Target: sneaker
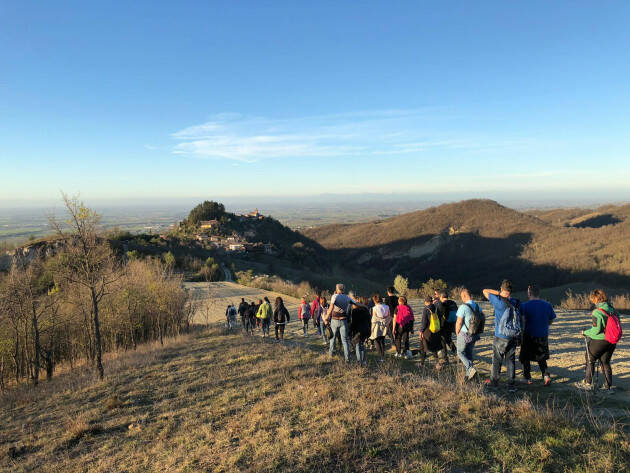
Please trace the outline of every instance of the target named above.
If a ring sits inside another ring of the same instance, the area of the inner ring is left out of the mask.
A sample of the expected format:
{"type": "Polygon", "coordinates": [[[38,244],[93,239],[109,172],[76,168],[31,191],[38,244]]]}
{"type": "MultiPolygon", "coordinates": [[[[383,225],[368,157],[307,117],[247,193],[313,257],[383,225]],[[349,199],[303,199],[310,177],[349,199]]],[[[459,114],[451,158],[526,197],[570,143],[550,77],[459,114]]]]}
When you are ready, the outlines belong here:
{"type": "Polygon", "coordinates": [[[411,350],[407,350],[406,355],[406,359],[410,359],[413,358],[413,352],[412,354],[411,350]]]}
{"type": "Polygon", "coordinates": [[[380,358],[379,361],[380,362],[382,363],[386,360],[384,358],[380,358]]]}
{"type": "Polygon", "coordinates": [[[600,389],[602,393],[607,394],[614,394],[615,392],[615,388],[612,386],[605,386],[605,385],[600,388],[600,389]]]}
{"type": "Polygon", "coordinates": [[[508,386],[507,388],[509,393],[514,393],[518,390],[517,389],[515,384],[508,384],[508,386]]]}
{"type": "Polygon", "coordinates": [[[584,380],[574,383],[574,386],[578,389],[590,391],[594,390],[593,389],[593,384],[591,383],[587,383],[584,380]]]}
{"type": "Polygon", "coordinates": [[[550,386],[551,382],[551,380],[550,376],[545,376],[544,379],[544,386],[546,387],[550,386]]]}
{"type": "Polygon", "coordinates": [[[490,379],[486,379],[483,384],[487,387],[497,387],[498,385],[498,381],[490,379]]]}
{"type": "Polygon", "coordinates": [[[529,379],[525,379],[525,381],[527,385],[531,385],[533,384],[533,380],[531,378],[529,379]]]}

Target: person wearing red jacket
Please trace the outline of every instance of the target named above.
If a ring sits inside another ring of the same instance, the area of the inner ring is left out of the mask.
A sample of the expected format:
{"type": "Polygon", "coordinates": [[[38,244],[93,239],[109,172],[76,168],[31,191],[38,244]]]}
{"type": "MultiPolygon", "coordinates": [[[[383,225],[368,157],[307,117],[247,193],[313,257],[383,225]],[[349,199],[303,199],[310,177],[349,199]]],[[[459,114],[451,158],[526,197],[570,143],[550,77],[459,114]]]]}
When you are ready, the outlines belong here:
{"type": "Polygon", "coordinates": [[[398,300],[398,306],[396,306],[393,327],[393,335],[395,342],[397,352],[396,357],[405,357],[407,360],[413,356],[409,348],[409,335],[413,332],[414,316],[413,311],[407,303],[406,297],[400,296],[398,300]]]}

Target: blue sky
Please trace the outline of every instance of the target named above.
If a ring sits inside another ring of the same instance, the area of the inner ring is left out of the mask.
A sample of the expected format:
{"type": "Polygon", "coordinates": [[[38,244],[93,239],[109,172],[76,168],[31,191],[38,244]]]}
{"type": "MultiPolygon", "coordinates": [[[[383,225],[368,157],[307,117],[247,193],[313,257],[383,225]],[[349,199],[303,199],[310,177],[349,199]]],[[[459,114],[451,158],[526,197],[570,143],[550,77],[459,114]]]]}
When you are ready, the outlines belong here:
{"type": "Polygon", "coordinates": [[[326,193],[507,194],[607,195],[630,199],[630,2],[622,1],[598,2],[468,2],[155,2],[30,2],[6,1],[0,2],[0,162],[2,169],[1,203],[5,204],[58,200],[59,190],[99,200],[241,196],[306,196],[326,193]]]}

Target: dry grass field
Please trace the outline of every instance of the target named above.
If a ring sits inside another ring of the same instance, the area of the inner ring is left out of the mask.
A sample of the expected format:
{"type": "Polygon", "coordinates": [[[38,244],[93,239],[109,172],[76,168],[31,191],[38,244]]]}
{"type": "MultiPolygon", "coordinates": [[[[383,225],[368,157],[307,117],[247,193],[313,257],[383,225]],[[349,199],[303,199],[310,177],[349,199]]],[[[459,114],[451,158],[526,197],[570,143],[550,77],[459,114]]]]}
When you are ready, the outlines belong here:
{"type": "MultiPolygon", "coordinates": [[[[627,432],[627,407],[623,401],[626,390],[609,397],[579,395],[565,387],[564,377],[579,376],[579,346],[570,340],[567,352],[554,351],[553,375],[556,384],[550,393],[537,384],[512,395],[500,390],[486,394],[478,384],[463,384],[457,368],[436,374],[432,369],[418,370],[414,363],[391,359],[380,365],[371,358],[367,369],[348,366],[324,354],[322,343],[314,334],[299,338],[299,323],[290,323],[285,345],[235,332],[226,334],[222,321],[227,301],[247,293],[246,300],[265,292],[231,283],[198,284],[196,296],[201,303],[209,293],[224,300],[213,305],[209,316],[215,325],[169,341],[165,347],[151,345],[107,359],[105,380],[98,381],[87,373],[65,373],[36,389],[23,386],[0,399],[0,472],[223,472],[330,471],[507,472],[630,472],[630,439],[627,432]],[[573,351],[574,363],[560,369],[557,362],[573,351]]],[[[577,318],[562,330],[569,331],[579,324],[577,318]]],[[[485,340],[481,347],[482,360],[488,356],[485,340]]],[[[561,332],[560,320],[552,333],[557,338],[561,332]]],[[[296,301],[287,298],[293,314],[296,301]]],[[[629,356],[624,352],[615,356],[618,361],[629,356]]]]}
{"type": "Polygon", "coordinates": [[[228,334],[216,327],[177,339],[164,348],[155,346],[138,354],[121,355],[115,366],[110,362],[107,377],[100,383],[88,377],[60,379],[23,397],[18,391],[4,398],[1,409],[0,470],[8,472],[213,472],[343,471],[494,472],[618,472],[630,469],[630,440],[620,426],[589,419],[588,409],[563,409],[552,405],[539,409],[525,398],[506,399],[496,394],[485,395],[478,386],[463,385],[446,372],[439,380],[430,373],[411,372],[393,360],[365,369],[350,367],[306,347],[280,345],[238,333],[228,334]]]}
{"type": "MultiPolygon", "coordinates": [[[[553,379],[552,389],[541,389],[540,371],[534,362],[532,372],[535,382],[533,386],[521,385],[522,389],[535,395],[552,393],[557,394],[563,392],[565,397],[580,397],[572,387],[573,382],[583,379],[585,359],[584,339],[580,334],[582,329],[588,328],[591,320],[588,312],[582,311],[556,310],[558,317],[550,329],[550,341],[551,359],[549,363],[553,379]]],[[[200,304],[196,323],[205,323],[204,313],[209,314],[209,322],[225,321],[225,310],[228,303],[233,301],[237,306],[242,296],[248,301],[267,295],[272,302],[278,294],[229,282],[217,282],[215,283],[186,283],[187,288],[192,289],[194,296],[200,304]]],[[[625,337],[614,353],[613,360],[613,371],[614,381],[617,391],[614,396],[615,402],[623,402],[630,409],[630,342],[627,341],[630,336],[630,319],[622,316],[622,321],[625,337]]],[[[292,321],[287,327],[286,338],[324,350],[319,339],[315,335],[315,330],[311,328],[311,336],[303,340],[301,325],[297,320],[297,308],[300,300],[287,296],[281,295],[292,316],[292,321]]],[[[491,365],[493,321],[491,316],[486,325],[486,333],[476,345],[476,355],[482,372],[488,373],[491,365]]],[[[411,300],[410,304],[415,312],[421,311],[421,301],[411,300]]],[[[413,335],[412,348],[417,350],[419,346],[416,334],[413,335]]],[[[481,305],[487,314],[493,313],[488,303],[481,305]]],[[[520,365],[517,361],[517,377],[520,372],[520,365]]],[[[603,376],[600,372],[600,377],[603,382],[603,376]]]]}

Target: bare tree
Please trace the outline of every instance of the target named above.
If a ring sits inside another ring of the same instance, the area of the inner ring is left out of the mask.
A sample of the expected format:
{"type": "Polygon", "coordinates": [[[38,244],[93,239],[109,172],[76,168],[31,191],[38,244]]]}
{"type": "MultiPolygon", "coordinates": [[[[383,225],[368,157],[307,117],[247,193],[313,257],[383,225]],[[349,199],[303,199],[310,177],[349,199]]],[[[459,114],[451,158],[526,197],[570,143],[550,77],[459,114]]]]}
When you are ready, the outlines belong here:
{"type": "Polygon", "coordinates": [[[76,197],[72,197],[62,194],[66,209],[69,214],[69,219],[66,223],[71,232],[65,233],[64,226],[52,217],[50,221],[52,226],[65,243],[57,267],[57,273],[61,281],[67,284],[77,286],[86,292],[90,302],[91,322],[94,334],[94,359],[100,380],[105,375],[102,363],[102,345],[100,321],[99,314],[100,304],[108,289],[122,274],[118,269],[115,256],[107,240],[99,236],[100,215],[88,208],[76,197]]]}

